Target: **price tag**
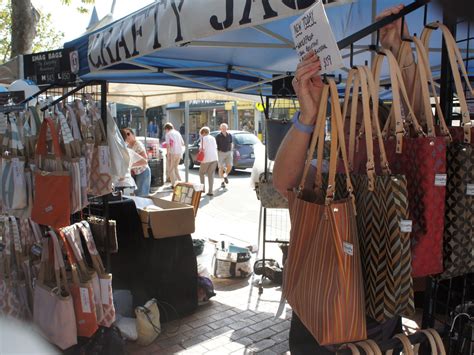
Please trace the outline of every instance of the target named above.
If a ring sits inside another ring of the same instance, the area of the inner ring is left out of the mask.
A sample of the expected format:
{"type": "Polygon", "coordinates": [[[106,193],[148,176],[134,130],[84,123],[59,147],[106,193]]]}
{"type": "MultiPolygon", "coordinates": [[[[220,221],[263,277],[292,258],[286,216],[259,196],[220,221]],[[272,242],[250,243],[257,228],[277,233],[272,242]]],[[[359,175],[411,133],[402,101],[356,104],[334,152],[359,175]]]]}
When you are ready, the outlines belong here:
{"type": "Polygon", "coordinates": [[[439,186],[443,187],[447,185],[447,174],[436,174],[435,177],[435,186],[439,186]]]}
{"type": "Polygon", "coordinates": [[[42,252],[42,246],[38,244],[34,244],[31,248],[31,253],[36,256],[39,257],[41,256],[42,252]]]}
{"type": "Polygon", "coordinates": [[[91,308],[91,306],[89,294],[89,290],[86,288],[80,288],[80,295],[82,310],[85,313],[92,313],[91,308]]]}
{"type": "Polygon", "coordinates": [[[322,1],[320,0],[295,21],[291,24],[290,28],[292,32],[295,48],[301,60],[309,51],[314,51],[319,57],[321,61],[321,74],[328,73],[343,67],[343,63],[341,55],[327,17],[322,1]]]}
{"type": "Polygon", "coordinates": [[[469,196],[474,196],[474,184],[467,184],[466,194],[469,196]]]}
{"type": "Polygon", "coordinates": [[[110,173],[110,165],[109,154],[109,150],[108,146],[100,146],[98,147],[99,159],[99,173],[102,174],[106,174],[110,173]]]}
{"type": "Polygon", "coordinates": [[[24,187],[25,183],[24,174],[24,166],[23,162],[20,161],[19,158],[12,158],[12,167],[14,186],[17,187],[24,187]]]}
{"type": "Polygon", "coordinates": [[[87,187],[87,168],[86,159],[83,157],[82,156],[79,160],[80,178],[80,184],[82,188],[87,187]]]}
{"type": "Polygon", "coordinates": [[[412,220],[401,220],[400,223],[400,228],[401,232],[405,233],[409,233],[412,232],[412,220]]]}
{"type": "Polygon", "coordinates": [[[101,299],[102,304],[104,304],[108,305],[109,303],[109,297],[111,286],[111,279],[100,279],[101,299]]]}
{"type": "Polygon", "coordinates": [[[353,244],[349,243],[344,241],[343,244],[343,249],[344,253],[348,255],[353,256],[354,251],[353,244]]]}

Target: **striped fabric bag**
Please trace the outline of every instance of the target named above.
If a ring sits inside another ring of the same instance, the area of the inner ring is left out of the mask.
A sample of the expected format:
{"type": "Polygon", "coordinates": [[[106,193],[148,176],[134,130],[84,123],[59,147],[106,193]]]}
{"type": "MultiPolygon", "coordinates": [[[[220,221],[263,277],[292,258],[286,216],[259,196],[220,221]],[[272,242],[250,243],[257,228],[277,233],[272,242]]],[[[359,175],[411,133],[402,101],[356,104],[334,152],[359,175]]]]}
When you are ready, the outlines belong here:
{"type": "MultiPolygon", "coordinates": [[[[329,187],[325,194],[321,193],[322,182],[321,169],[317,170],[316,189],[312,191],[304,189],[310,166],[310,158],[306,164],[298,191],[289,190],[288,194],[290,217],[292,226],[288,257],[285,267],[283,295],[306,327],[321,345],[325,345],[356,341],[366,338],[366,327],[363,283],[352,186],[350,179],[346,179],[346,187],[351,193],[350,197],[342,200],[334,201],[336,170],[338,150],[338,140],[341,145],[347,176],[349,176],[339,100],[336,86],[333,80],[329,80],[329,85],[324,86],[317,122],[310,147],[309,156],[313,155],[316,146],[321,147],[324,143],[324,125],[327,108],[327,101],[330,89],[332,107],[330,168],[329,169],[329,187]]],[[[322,163],[323,149],[318,149],[318,163],[322,163]]]]}

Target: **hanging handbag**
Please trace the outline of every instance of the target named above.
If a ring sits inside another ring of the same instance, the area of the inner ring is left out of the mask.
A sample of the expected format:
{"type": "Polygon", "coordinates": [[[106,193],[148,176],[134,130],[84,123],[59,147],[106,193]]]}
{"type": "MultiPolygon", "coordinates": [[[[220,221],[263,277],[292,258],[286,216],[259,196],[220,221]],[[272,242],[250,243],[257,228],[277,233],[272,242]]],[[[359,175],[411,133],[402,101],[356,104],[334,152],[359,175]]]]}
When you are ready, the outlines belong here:
{"type": "Polygon", "coordinates": [[[9,129],[7,132],[5,137],[8,141],[7,150],[3,152],[1,171],[2,175],[1,184],[2,199],[4,207],[8,212],[18,210],[27,209],[30,202],[30,205],[32,201],[28,199],[28,185],[26,181],[25,166],[24,147],[21,141],[16,121],[13,115],[9,120],[9,129]]]}
{"type": "MultiPolygon", "coordinates": [[[[268,208],[288,208],[288,200],[283,196],[279,193],[273,185],[272,176],[271,172],[267,171],[265,174],[265,172],[260,174],[258,184],[256,184],[257,196],[260,200],[263,207],[268,208]]],[[[271,170],[271,163],[269,169],[267,170],[271,170]]]]}
{"type": "Polygon", "coordinates": [[[112,192],[112,186],[111,167],[109,147],[107,143],[107,138],[102,120],[98,117],[92,116],[94,117],[95,131],[95,144],[92,157],[90,180],[89,181],[89,193],[95,196],[101,196],[106,195],[112,192]]]}
{"type": "MultiPolygon", "coordinates": [[[[290,110],[296,111],[297,108],[293,93],[288,88],[284,87],[279,90],[268,114],[265,118],[265,135],[267,155],[269,160],[275,160],[279,147],[292,125],[292,123],[289,119],[290,110]],[[290,102],[292,107],[288,107],[290,102]]],[[[265,109],[264,113],[267,113],[265,109]]]]}
{"type": "Polygon", "coordinates": [[[104,318],[104,314],[102,302],[102,295],[100,281],[98,274],[95,269],[88,266],[85,260],[85,253],[82,245],[80,228],[82,223],[77,223],[69,227],[63,229],[66,239],[71,246],[80,271],[81,280],[85,282],[90,282],[92,285],[94,306],[96,314],[96,321],[100,324],[104,318]]]}
{"type": "Polygon", "coordinates": [[[288,190],[288,196],[291,225],[291,241],[284,272],[283,294],[294,311],[319,344],[326,345],[361,340],[367,338],[364,301],[364,290],[356,225],[355,207],[352,195],[352,184],[349,178],[346,179],[346,185],[351,197],[338,201],[334,201],[335,182],[338,148],[340,144],[347,177],[349,175],[340,107],[336,84],[330,78],[329,85],[324,85],[320,106],[308,156],[312,156],[318,143],[318,163],[322,163],[322,151],[319,147],[325,142],[319,139],[321,131],[323,138],[329,90],[331,91],[331,146],[329,176],[329,186],[325,194],[321,190],[322,173],[320,168],[316,172],[316,187],[314,191],[307,190],[305,185],[312,159],[307,159],[298,190],[288,190]]]}
{"type": "Polygon", "coordinates": [[[39,327],[45,337],[52,343],[56,345],[63,350],[77,344],[77,331],[73,300],[68,286],[64,262],[58,243],[53,241],[54,236],[49,232],[49,238],[45,238],[43,242],[41,268],[34,292],[34,321],[39,327]],[[54,270],[51,282],[50,264],[53,263],[54,270]]]}
{"type": "MultiPolygon", "coordinates": [[[[409,108],[414,104],[415,94],[420,91],[421,95],[420,125],[424,125],[426,135],[415,137],[403,137],[403,150],[401,154],[392,155],[392,167],[395,172],[404,173],[407,177],[409,198],[410,218],[413,222],[411,235],[412,247],[412,270],[414,278],[437,274],[443,271],[442,256],[444,225],[444,216],[446,189],[446,147],[450,139],[449,132],[438,104],[437,109],[440,126],[435,126],[430,97],[430,85],[433,81],[428,58],[425,58],[425,49],[419,38],[413,37],[418,61],[416,82],[420,84],[420,90],[414,89],[409,108]]],[[[412,56],[412,50],[409,42],[403,42],[399,52],[399,58],[403,56],[412,56]]],[[[419,133],[421,128],[417,128],[415,115],[411,113],[412,125],[419,133]]],[[[435,86],[431,85],[436,102],[438,101],[435,86]]],[[[406,129],[410,133],[410,124],[406,129]]],[[[409,115],[407,121],[411,122],[409,115]]]]}
{"type": "Polygon", "coordinates": [[[201,146],[196,156],[196,161],[200,162],[204,162],[203,161],[205,157],[204,144],[204,137],[202,137],[201,140],[201,146]]]}
{"type": "Polygon", "coordinates": [[[15,280],[16,276],[13,272],[13,264],[14,256],[12,256],[13,240],[12,231],[10,227],[10,218],[7,216],[0,216],[0,234],[1,232],[0,243],[2,247],[0,251],[0,315],[5,317],[8,316],[18,319],[22,319],[22,307],[15,280]]]}
{"type": "Polygon", "coordinates": [[[137,344],[144,346],[150,345],[161,333],[160,312],[157,303],[157,299],[151,299],[142,307],[135,307],[136,323],[136,328],[138,337],[137,340],[137,344]]]}
{"type": "Polygon", "coordinates": [[[75,255],[80,255],[80,251],[72,249],[77,249],[77,245],[74,243],[70,243],[66,235],[73,233],[72,229],[75,228],[70,226],[62,229],[59,234],[64,246],[71,271],[71,279],[69,285],[74,304],[74,308],[77,328],[77,336],[92,337],[98,328],[98,323],[97,314],[94,296],[94,291],[92,279],[87,274],[87,270],[83,270],[77,263],[75,255]]]}
{"type": "MultiPolygon", "coordinates": [[[[364,273],[366,309],[367,315],[379,322],[383,322],[398,315],[410,315],[414,313],[414,297],[411,271],[410,233],[403,230],[401,226],[408,220],[408,199],[407,182],[404,175],[391,173],[387,159],[378,116],[378,88],[368,67],[358,66],[350,71],[347,79],[343,109],[343,118],[346,114],[350,102],[356,106],[351,108],[350,118],[349,155],[349,166],[365,166],[365,171],[350,173],[354,187],[357,213],[357,226],[364,273]],[[363,117],[362,126],[364,133],[359,135],[365,143],[365,161],[358,156],[354,157],[355,128],[360,103],[361,102],[363,117]],[[378,147],[380,158],[380,166],[384,167],[380,175],[375,172],[374,146],[378,147]],[[361,101],[357,99],[361,90],[361,101]],[[369,105],[370,100],[374,105],[369,105]]],[[[341,198],[347,197],[347,190],[342,194],[338,188],[335,195],[341,198]]],[[[339,175],[336,184],[343,185],[344,176],[339,175]]]]}
{"type": "MultiPolygon", "coordinates": [[[[87,218],[87,219],[98,251],[103,252],[107,252],[106,245],[106,237],[107,235],[105,225],[105,220],[103,217],[95,216],[91,216],[87,218]]],[[[109,233],[109,237],[108,252],[113,253],[118,253],[118,244],[116,226],[116,220],[109,220],[108,223],[109,233]]]]}
{"type": "Polygon", "coordinates": [[[447,151],[447,177],[443,257],[444,271],[441,275],[442,278],[450,278],[474,272],[474,148],[472,137],[473,131],[459,68],[466,81],[466,86],[470,92],[474,93],[469,82],[463,60],[454,38],[445,25],[433,23],[426,26],[421,36],[421,41],[428,47],[431,34],[435,28],[441,29],[446,46],[457,95],[461,110],[461,127],[450,127],[454,142],[449,145],[447,151]]]}
{"type": "Polygon", "coordinates": [[[103,265],[102,260],[96,248],[88,222],[84,221],[77,224],[81,233],[84,238],[90,257],[94,269],[97,273],[99,278],[101,295],[101,300],[103,311],[103,318],[98,324],[109,328],[115,321],[115,309],[113,301],[112,282],[112,274],[107,273],[103,265]]]}
{"type": "Polygon", "coordinates": [[[125,142],[115,121],[109,108],[107,108],[107,140],[110,152],[111,168],[111,173],[115,180],[125,177],[128,173],[129,168],[130,158],[126,143],[125,142]]]}
{"type": "Polygon", "coordinates": [[[59,142],[59,138],[53,122],[50,118],[45,118],[43,121],[36,149],[35,192],[32,214],[32,218],[36,223],[51,226],[55,228],[60,228],[69,225],[71,210],[71,177],[69,173],[63,170],[61,149],[59,142]],[[51,133],[54,155],[56,158],[56,170],[52,171],[47,171],[43,169],[43,160],[47,154],[46,138],[48,127],[51,133]]]}
{"type": "Polygon", "coordinates": [[[77,145],[78,142],[74,139],[66,118],[62,112],[58,112],[57,114],[60,126],[60,133],[62,138],[64,154],[64,165],[71,177],[71,189],[70,193],[71,197],[71,212],[74,213],[81,211],[84,204],[82,200],[84,197],[82,189],[83,181],[81,174],[80,149],[77,145]]]}

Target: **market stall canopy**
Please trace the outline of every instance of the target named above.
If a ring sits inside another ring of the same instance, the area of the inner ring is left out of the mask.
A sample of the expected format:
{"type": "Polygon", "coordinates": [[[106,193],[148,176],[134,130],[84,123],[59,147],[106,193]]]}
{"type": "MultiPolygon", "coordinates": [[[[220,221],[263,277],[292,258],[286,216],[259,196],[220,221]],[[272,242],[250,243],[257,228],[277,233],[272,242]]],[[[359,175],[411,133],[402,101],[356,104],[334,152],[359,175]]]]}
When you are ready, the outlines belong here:
{"type": "MultiPolygon", "coordinates": [[[[276,77],[283,77],[291,73],[296,67],[298,60],[291,38],[290,25],[302,12],[316,2],[316,0],[244,0],[202,0],[198,1],[184,0],[157,1],[143,9],[90,34],[65,44],[65,47],[74,47],[79,51],[81,76],[84,80],[95,79],[119,82],[170,85],[195,88],[250,93],[269,93],[270,86],[266,85],[276,77]]],[[[398,4],[400,0],[390,0],[379,2],[368,0],[351,1],[340,0],[327,2],[326,9],[335,37],[339,41],[373,23],[375,15],[385,8],[398,4]]],[[[372,53],[368,51],[368,45],[375,41],[375,34],[355,43],[353,62],[358,65],[370,60],[372,53]]],[[[405,17],[411,31],[420,34],[423,27],[423,10],[419,9],[405,17]]],[[[435,46],[429,58],[437,76],[441,61],[440,57],[441,36],[436,32],[431,43],[435,46]]],[[[428,22],[442,19],[439,8],[430,4],[426,17],[428,22]]],[[[346,67],[341,72],[344,76],[350,66],[348,46],[343,52],[346,67]]],[[[466,30],[461,24],[457,33],[462,37],[466,30]]],[[[401,1],[407,5],[414,1],[401,1]]]]}
{"type": "Polygon", "coordinates": [[[136,106],[140,107],[145,110],[154,107],[161,106],[173,103],[196,100],[222,100],[226,101],[243,100],[247,101],[260,102],[260,98],[254,95],[250,95],[227,93],[179,87],[156,85],[130,84],[111,83],[108,88],[108,101],[136,106]]]}

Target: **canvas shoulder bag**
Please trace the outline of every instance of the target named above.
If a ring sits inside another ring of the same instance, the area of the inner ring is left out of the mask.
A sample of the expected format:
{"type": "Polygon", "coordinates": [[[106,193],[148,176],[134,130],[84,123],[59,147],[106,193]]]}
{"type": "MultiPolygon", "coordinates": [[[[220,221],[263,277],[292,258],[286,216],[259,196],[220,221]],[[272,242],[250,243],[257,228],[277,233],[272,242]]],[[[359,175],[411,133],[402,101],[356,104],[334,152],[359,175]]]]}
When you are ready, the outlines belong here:
{"type": "Polygon", "coordinates": [[[69,173],[63,169],[62,160],[62,155],[58,135],[53,122],[50,118],[45,118],[43,121],[36,149],[35,189],[32,217],[33,221],[39,224],[46,225],[56,228],[60,228],[70,224],[71,204],[71,177],[69,173]],[[51,133],[56,168],[52,171],[43,170],[43,161],[47,154],[47,147],[46,138],[48,128],[51,133]]]}
{"type": "Polygon", "coordinates": [[[77,332],[73,301],[67,281],[65,267],[58,241],[54,232],[50,231],[47,238],[43,239],[42,258],[39,276],[34,291],[34,321],[39,327],[44,336],[51,342],[63,350],[77,344],[77,332]],[[51,262],[54,270],[51,277],[50,268],[51,262]]]}

